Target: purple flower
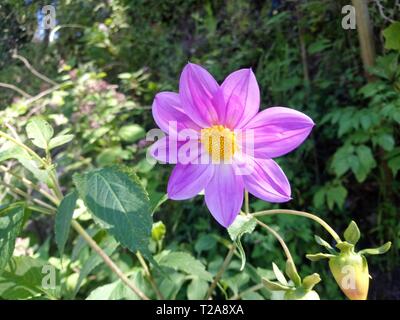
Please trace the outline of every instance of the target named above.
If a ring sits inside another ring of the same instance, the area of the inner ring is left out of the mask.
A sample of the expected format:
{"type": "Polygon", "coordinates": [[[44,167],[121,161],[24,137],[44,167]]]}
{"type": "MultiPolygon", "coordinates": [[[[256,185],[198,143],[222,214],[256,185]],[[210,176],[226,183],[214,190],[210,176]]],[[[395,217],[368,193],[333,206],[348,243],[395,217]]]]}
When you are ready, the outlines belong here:
{"type": "Polygon", "coordinates": [[[168,134],[151,146],[150,154],[160,161],[176,164],[168,182],[168,195],[171,200],[183,200],[192,198],[204,190],[206,204],[214,218],[224,227],[229,227],[240,211],[243,201],[244,190],[265,201],[277,203],[286,202],[291,199],[290,185],[283,171],[272,158],[279,157],[295,149],[304,141],[311,131],[314,123],[307,115],[292,109],[281,107],[272,107],[259,112],[260,92],[255,76],[251,69],[241,69],[230,74],[220,86],[207,70],[198,65],[189,63],[182,72],[179,85],[179,93],[163,92],[156,94],[152,108],[153,116],[159,128],[168,134]],[[194,160],[184,164],[177,155],[189,143],[199,145],[199,151],[194,160]],[[195,134],[189,142],[179,137],[179,133],[189,129],[195,134]],[[206,163],[197,160],[205,158],[211,160],[206,163]],[[251,132],[250,139],[242,132],[251,132]],[[167,155],[163,154],[160,150],[166,151],[167,155]],[[176,143],[171,143],[174,138],[176,143]]]}

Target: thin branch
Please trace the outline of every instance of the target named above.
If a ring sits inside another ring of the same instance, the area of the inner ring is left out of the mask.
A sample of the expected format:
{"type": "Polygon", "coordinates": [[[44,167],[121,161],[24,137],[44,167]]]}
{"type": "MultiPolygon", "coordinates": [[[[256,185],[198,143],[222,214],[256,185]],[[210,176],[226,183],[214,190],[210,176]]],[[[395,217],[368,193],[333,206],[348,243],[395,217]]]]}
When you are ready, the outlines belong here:
{"type": "MultiPolygon", "coordinates": [[[[382,18],[390,22],[390,23],[394,23],[395,21],[391,18],[386,15],[384,11],[385,9],[383,5],[381,4],[380,0],[374,0],[375,3],[378,7],[379,12],[382,18]]],[[[396,3],[397,5],[399,4],[397,3],[396,3]]]]}
{"type": "Polygon", "coordinates": [[[277,232],[272,228],[264,223],[257,219],[257,223],[264,228],[269,232],[278,240],[284,251],[286,256],[289,261],[294,262],[291,254],[285,242],[278,232],[277,232]]]}
{"type": "Polygon", "coordinates": [[[49,200],[53,202],[54,204],[58,206],[59,205],[59,201],[52,195],[46,191],[41,188],[40,188],[33,183],[33,182],[28,179],[17,174],[8,169],[4,166],[0,165],[0,170],[13,176],[17,179],[24,183],[26,186],[31,188],[40,193],[44,196],[49,200]]]}
{"type": "Polygon", "coordinates": [[[28,201],[34,203],[35,203],[47,209],[52,211],[56,211],[57,209],[54,207],[46,203],[41,200],[37,199],[33,199],[29,194],[22,190],[7,183],[3,181],[0,181],[0,185],[1,184],[15,194],[19,195],[19,196],[24,198],[28,201]]]}
{"type": "Polygon", "coordinates": [[[165,300],[164,296],[163,295],[159,289],[153,277],[149,268],[146,263],[146,262],[140,252],[138,251],[136,254],[137,257],[144,270],[145,274],[154,290],[159,300],[165,300]]]}
{"type": "Polygon", "coordinates": [[[82,236],[89,245],[103,260],[110,269],[137,295],[143,300],[150,300],[139,288],[137,288],[135,284],[131,282],[128,278],[114,262],[110,258],[98,245],[82,227],[77,221],[73,220],[71,222],[72,227],[82,236]]]}
{"type": "Polygon", "coordinates": [[[326,230],[335,240],[338,243],[342,242],[340,236],[330,227],[328,223],[327,223],[322,219],[315,215],[307,212],[293,210],[283,209],[272,209],[274,210],[269,210],[257,212],[251,214],[255,217],[263,216],[284,214],[302,216],[310,219],[315,221],[325,228],[326,230]]]}
{"type": "MultiPolygon", "coordinates": [[[[57,90],[63,85],[61,84],[57,85],[55,85],[55,86],[45,90],[36,95],[32,97],[31,97],[25,101],[25,104],[29,104],[28,105],[32,103],[57,90]]],[[[31,115],[32,115],[43,107],[43,105],[40,105],[40,107],[32,109],[32,111],[28,114],[31,115]]]]}
{"type": "Polygon", "coordinates": [[[23,62],[27,69],[33,74],[37,77],[46,82],[52,85],[57,85],[57,83],[47,77],[36,70],[29,62],[25,57],[21,56],[16,53],[13,53],[12,57],[15,59],[18,59],[23,62]]]}
{"type": "Polygon", "coordinates": [[[9,89],[13,90],[17,92],[21,95],[26,98],[31,98],[32,96],[26,92],[19,88],[14,85],[0,82],[0,87],[8,88],[9,89]]]}
{"type": "Polygon", "coordinates": [[[236,245],[232,243],[230,246],[229,250],[219,270],[216,275],[207,292],[206,299],[207,300],[209,300],[211,297],[214,290],[217,285],[218,282],[221,278],[223,274],[228,266],[232,258],[236,248],[235,246],[236,245]]]}

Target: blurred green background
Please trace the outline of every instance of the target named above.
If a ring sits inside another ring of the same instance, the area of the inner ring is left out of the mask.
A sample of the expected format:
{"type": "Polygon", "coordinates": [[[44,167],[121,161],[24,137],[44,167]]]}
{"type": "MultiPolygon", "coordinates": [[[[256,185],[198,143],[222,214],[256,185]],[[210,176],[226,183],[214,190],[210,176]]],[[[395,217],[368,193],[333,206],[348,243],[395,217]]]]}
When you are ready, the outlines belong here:
{"type": "MultiPolygon", "coordinates": [[[[397,1],[370,1],[368,5],[373,37],[369,41],[375,45],[374,65],[368,69],[369,79],[365,75],[357,31],[342,29],[342,7],[350,2],[333,0],[275,1],[113,0],[59,0],[51,3],[56,9],[57,28],[51,32],[40,25],[44,18],[39,10],[48,2],[2,0],[0,6],[0,82],[14,85],[35,98],[30,104],[23,103],[21,93],[0,86],[0,125],[7,123],[19,132],[31,115],[42,114],[60,131],[68,127],[76,138],[69,144],[56,150],[54,156],[64,189],[70,186],[72,173],[121,162],[135,168],[155,203],[164,195],[171,166],[158,164],[152,167],[145,160],[147,143],[143,140],[147,131],[155,127],[151,112],[152,99],[157,92],[167,90],[177,91],[180,72],[188,60],[203,65],[221,82],[230,72],[243,67],[251,67],[255,73],[262,93],[262,108],[279,105],[291,107],[307,113],[317,125],[308,139],[297,151],[277,160],[288,177],[292,187],[293,200],[279,207],[313,212],[325,219],[340,234],[352,219],[356,220],[362,232],[360,247],[376,246],[390,240],[394,246],[386,255],[370,259],[371,287],[369,299],[400,299],[399,238],[399,185],[400,155],[399,135],[400,113],[400,70],[399,63],[400,41],[400,8],[397,1]],[[32,74],[20,57],[25,57],[34,68],[53,81],[45,81],[32,74]],[[48,89],[52,92],[42,97],[36,95],[48,89]]],[[[184,202],[166,201],[155,214],[155,220],[163,220],[167,231],[163,246],[189,251],[213,270],[219,266],[227,251],[222,239],[229,239],[227,233],[212,218],[200,197],[184,202]]],[[[321,251],[313,239],[314,233],[328,238],[319,226],[300,217],[268,218],[287,241],[302,275],[318,271],[324,281],[317,287],[321,297],[327,299],[344,299],[324,263],[309,263],[304,254],[321,251]]],[[[272,261],[283,262],[282,251],[275,239],[261,231],[256,231],[242,239],[249,265],[270,270],[272,261]]],[[[56,248],[48,241],[52,236],[52,222],[40,216],[33,218],[25,233],[30,237],[30,246],[40,249],[43,259],[55,255],[56,248]]],[[[253,285],[250,271],[238,272],[239,259],[235,259],[225,277],[228,289],[234,293],[253,285]]],[[[251,197],[251,211],[278,207],[251,197]]],[[[123,252],[118,255],[119,264],[132,265],[131,258],[123,252]]],[[[91,283],[82,289],[78,297],[85,297],[96,284],[91,283]]],[[[9,196],[0,185],[0,203],[9,202],[9,196]]],[[[106,284],[106,276],[94,280],[106,284]]],[[[264,298],[259,294],[253,294],[250,298],[264,298]]]]}

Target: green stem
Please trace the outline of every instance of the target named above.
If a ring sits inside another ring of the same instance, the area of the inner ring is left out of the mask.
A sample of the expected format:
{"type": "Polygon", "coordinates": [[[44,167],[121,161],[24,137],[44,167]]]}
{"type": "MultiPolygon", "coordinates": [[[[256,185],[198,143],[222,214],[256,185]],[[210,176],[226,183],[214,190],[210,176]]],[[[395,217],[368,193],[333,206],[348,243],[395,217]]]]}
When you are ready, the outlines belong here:
{"type": "Polygon", "coordinates": [[[264,228],[274,236],[279,242],[283,249],[288,260],[294,263],[291,253],[282,237],[280,236],[278,232],[277,232],[272,228],[266,224],[257,219],[256,219],[258,224],[264,228]]]}
{"type": "Polygon", "coordinates": [[[27,208],[33,211],[41,213],[48,215],[53,215],[54,213],[54,211],[50,210],[47,209],[39,206],[32,205],[28,205],[27,208]]]}
{"type": "Polygon", "coordinates": [[[29,202],[35,203],[50,210],[56,210],[56,208],[38,199],[32,199],[32,198],[29,194],[22,190],[18,188],[14,187],[3,181],[0,181],[0,185],[1,184],[7,188],[13,193],[19,196],[24,198],[29,202]]]}
{"type": "Polygon", "coordinates": [[[12,142],[17,145],[23,149],[35,158],[45,167],[49,166],[48,165],[46,161],[40,157],[37,153],[27,146],[21,142],[15,139],[11,136],[1,131],[0,132],[0,137],[4,137],[3,138],[12,142]]]}
{"type": "Polygon", "coordinates": [[[140,252],[138,251],[136,254],[137,257],[144,270],[145,274],[154,290],[159,300],[165,300],[165,299],[163,295],[159,289],[155,281],[147,264],[140,252]]]}
{"type": "Polygon", "coordinates": [[[249,195],[248,191],[245,191],[244,195],[245,207],[245,213],[248,214],[250,213],[249,202],[249,195]]]}
{"type": "Polygon", "coordinates": [[[42,194],[44,196],[49,200],[53,202],[54,204],[58,206],[59,204],[59,200],[52,195],[46,191],[38,187],[31,181],[30,180],[15,173],[10,170],[9,170],[4,166],[0,166],[0,170],[11,175],[19,180],[26,185],[26,186],[31,188],[42,194]]]}
{"type": "Polygon", "coordinates": [[[219,270],[216,275],[207,292],[206,299],[208,301],[211,297],[213,292],[216,287],[218,282],[221,278],[223,274],[228,266],[234,254],[236,248],[235,244],[232,243],[229,248],[229,250],[219,270]]]}
{"type": "Polygon", "coordinates": [[[339,236],[324,220],[313,214],[301,211],[290,210],[286,209],[277,209],[273,210],[269,210],[257,212],[252,214],[252,215],[256,217],[273,215],[280,214],[285,214],[298,216],[302,216],[313,220],[320,224],[320,225],[326,229],[326,230],[335,240],[338,243],[342,242],[341,238],[339,236]]]}
{"type": "MultiPolygon", "coordinates": [[[[73,220],[72,219],[71,224],[76,231],[82,236],[89,245],[103,260],[110,269],[137,295],[144,300],[150,300],[141,290],[137,288],[135,284],[131,282],[123,272],[119,268],[101,248],[97,244],[90,236],[81,226],[77,221],[73,220]]],[[[17,145],[23,149],[35,158],[47,169],[51,164],[51,162],[48,163],[43,159],[35,152],[27,146],[4,132],[0,131],[0,136],[12,142],[17,145]]],[[[51,175],[53,185],[57,198],[59,204],[63,198],[63,194],[60,187],[55,170],[54,170],[51,175]]],[[[30,195],[18,189],[16,193],[23,197],[25,197],[28,201],[35,202],[47,208],[51,211],[55,213],[57,209],[45,203],[40,200],[36,199],[31,200],[30,195]]],[[[2,183],[11,190],[16,189],[0,180],[1,184],[2,183]]]]}

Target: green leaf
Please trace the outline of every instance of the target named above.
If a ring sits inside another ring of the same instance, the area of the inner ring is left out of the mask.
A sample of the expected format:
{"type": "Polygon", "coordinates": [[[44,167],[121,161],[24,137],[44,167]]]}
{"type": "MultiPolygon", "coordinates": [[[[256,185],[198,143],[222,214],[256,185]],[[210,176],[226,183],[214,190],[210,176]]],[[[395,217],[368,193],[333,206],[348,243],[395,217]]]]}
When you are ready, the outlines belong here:
{"type": "Polygon", "coordinates": [[[386,151],[392,151],[395,145],[395,141],[393,137],[393,135],[386,133],[382,133],[384,134],[380,134],[377,139],[377,143],[386,151]]]}
{"type": "Polygon", "coordinates": [[[49,150],[65,144],[73,140],[74,139],[74,135],[68,134],[66,135],[60,135],[53,138],[49,141],[49,150]]]}
{"type": "Polygon", "coordinates": [[[383,31],[383,35],[385,38],[385,48],[388,49],[392,49],[400,51],[400,22],[398,21],[393,23],[383,31]]]}
{"type": "Polygon", "coordinates": [[[301,279],[298,273],[297,272],[294,262],[290,260],[287,260],[286,263],[286,272],[287,276],[291,279],[296,286],[302,285],[301,284],[301,279]]]}
{"type": "Polygon", "coordinates": [[[10,159],[17,159],[21,164],[23,166],[34,175],[36,179],[47,184],[50,182],[49,175],[49,171],[41,168],[41,164],[40,164],[28,154],[25,150],[11,142],[5,142],[0,148],[0,162],[10,159]]]}
{"type": "Polygon", "coordinates": [[[346,199],[347,195],[347,191],[344,187],[340,185],[335,185],[337,186],[331,186],[327,189],[326,194],[327,203],[330,210],[332,210],[335,204],[340,208],[342,208],[346,199]]]}
{"type": "Polygon", "coordinates": [[[178,271],[181,271],[191,275],[197,276],[200,279],[207,281],[212,281],[212,275],[206,270],[204,265],[200,261],[195,259],[193,256],[188,253],[184,252],[176,252],[164,251],[158,261],[161,266],[168,267],[178,271]]]}
{"type": "Polygon", "coordinates": [[[312,261],[318,261],[324,259],[329,259],[333,257],[335,257],[336,256],[332,254],[318,253],[316,254],[306,254],[306,258],[312,261]]]}
{"type": "MultiPolygon", "coordinates": [[[[53,288],[44,288],[42,282],[47,273],[45,271],[44,267],[49,265],[48,263],[39,259],[26,256],[21,256],[19,257],[13,257],[9,262],[0,277],[0,297],[4,299],[8,299],[12,300],[17,299],[31,299],[46,296],[50,298],[58,298],[59,285],[53,288]]],[[[53,269],[56,271],[56,278],[57,276],[57,269],[53,269]]]]}
{"type": "Polygon", "coordinates": [[[360,145],[362,146],[358,146],[356,150],[357,156],[358,161],[353,161],[352,164],[352,170],[355,175],[358,182],[360,183],[364,182],[371,170],[376,167],[376,162],[373,156],[372,152],[370,148],[364,145],[360,145]]]}
{"type": "Polygon", "coordinates": [[[189,300],[203,300],[206,295],[208,288],[208,282],[197,277],[195,277],[189,284],[187,288],[187,296],[189,300]]]}
{"type": "Polygon", "coordinates": [[[214,248],[217,244],[217,240],[216,239],[213,235],[209,234],[204,234],[200,236],[196,242],[194,247],[197,253],[200,253],[204,251],[209,251],[214,248]]]}
{"type": "MultiPolygon", "coordinates": [[[[140,300],[140,298],[120,280],[111,283],[97,288],[90,292],[90,293],[86,300],[140,300]]],[[[130,275],[129,280],[137,286],[144,293],[149,296],[151,292],[147,289],[146,283],[141,270],[138,269],[133,271],[131,277],[130,275]]]]}
{"type": "Polygon", "coordinates": [[[114,236],[122,245],[134,253],[139,250],[150,261],[154,262],[148,247],[151,235],[152,225],[152,218],[150,212],[149,199],[147,194],[140,183],[136,175],[132,173],[126,173],[123,169],[111,168],[98,169],[82,175],[74,175],[74,182],[80,195],[86,206],[95,217],[104,224],[108,226],[108,232],[114,236]]]}
{"type": "Polygon", "coordinates": [[[345,240],[354,245],[357,243],[360,238],[360,233],[359,229],[357,225],[354,221],[351,221],[351,222],[347,228],[344,233],[344,236],[345,240]]]}
{"type": "Polygon", "coordinates": [[[388,242],[383,245],[377,248],[370,248],[364,249],[359,251],[359,255],[360,254],[366,255],[364,254],[371,255],[377,255],[386,253],[391,247],[391,242],[388,242]]]}
{"type": "Polygon", "coordinates": [[[118,134],[122,140],[128,142],[132,143],[144,137],[145,137],[145,130],[140,126],[136,124],[122,126],[118,133],[118,134]]]}
{"type": "Polygon", "coordinates": [[[240,270],[243,270],[246,262],[246,256],[243,248],[241,242],[241,238],[244,234],[253,232],[257,224],[257,222],[255,218],[249,215],[245,216],[241,215],[238,215],[230,227],[228,228],[228,232],[231,238],[236,243],[242,261],[240,270]]]}
{"type": "Polygon", "coordinates": [[[0,207],[0,275],[7,264],[13,253],[16,239],[20,232],[23,225],[25,209],[24,203],[17,203],[4,207],[0,207]]]}
{"type": "Polygon", "coordinates": [[[42,149],[48,149],[50,141],[54,134],[54,130],[53,129],[48,122],[43,119],[39,117],[34,117],[27,122],[26,129],[27,135],[34,145],[42,149]]]}
{"type": "Polygon", "coordinates": [[[313,274],[308,276],[307,276],[304,278],[302,283],[303,287],[307,290],[312,290],[315,285],[321,281],[320,275],[316,273],[313,274]]]}
{"type": "Polygon", "coordinates": [[[71,222],[75,208],[78,197],[78,194],[75,190],[64,197],[59,206],[57,212],[55,220],[55,238],[58,248],[61,257],[62,257],[64,250],[65,245],[68,238],[69,231],[71,222]]]}
{"type": "Polygon", "coordinates": [[[389,167],[392,171],[394,177],[395,177],[400,169],[400,155],[398,156],[393,157],[388,160],[388,165],[389,167]]]}

